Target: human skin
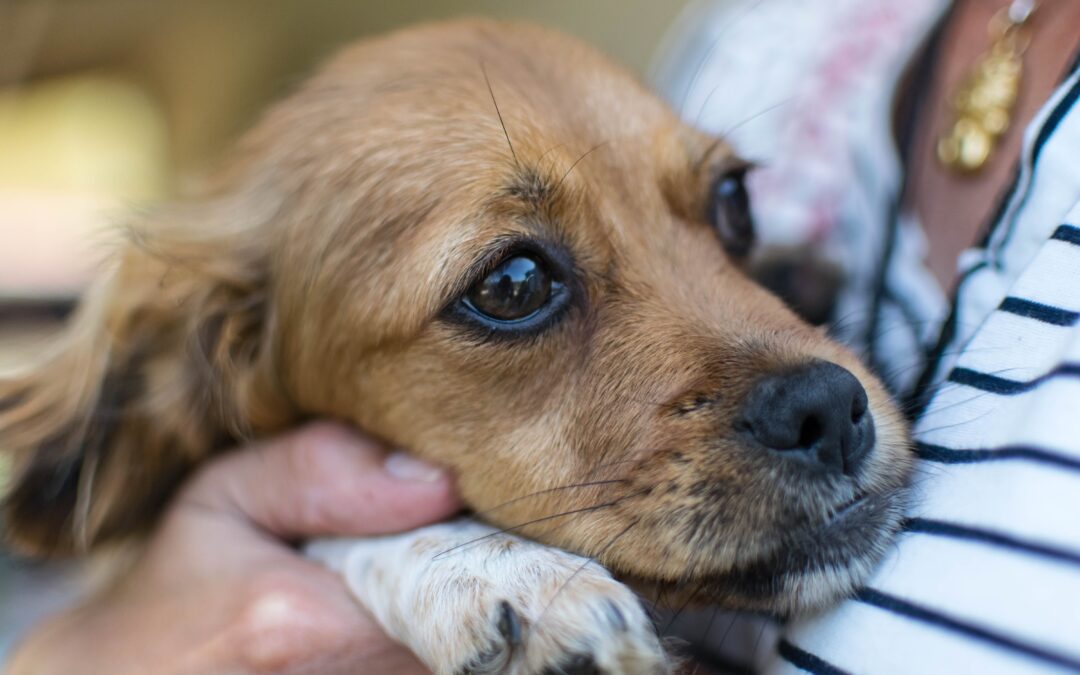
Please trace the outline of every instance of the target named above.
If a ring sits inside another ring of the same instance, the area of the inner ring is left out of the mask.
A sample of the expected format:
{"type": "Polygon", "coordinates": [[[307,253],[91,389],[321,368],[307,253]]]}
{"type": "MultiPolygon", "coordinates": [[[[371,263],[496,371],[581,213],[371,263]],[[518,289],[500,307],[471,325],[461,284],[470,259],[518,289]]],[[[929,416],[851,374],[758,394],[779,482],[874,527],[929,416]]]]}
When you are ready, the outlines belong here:
{"type": "Polygon", "coordinates": [[[944,289],[948,290],[955,280],[957,255],[976,241],[1010,180],[1019,154],[1024,130],[1060,81],[1080,42],[1080,3],[1073,0],[1042,0],[1030,20],[1031,43],[1024,58],[1024,75],[1012,122],[983,169],[975,175],[960,175],[942,166],[937,160],[935,148],[938,139],[951,123],[949,100],[962,80],[988,47],[987,26],[994,14],[1010,4],[1010,0],[958,0],[942,36],[939,54],[917,117],[918,125],[909,167],[907,204],[915,209],[928,237],[928,265],[944,289]]]}
{"type": "MultiPolygon", "coordinates": [[[[275,463],[268,459],[242,461],[296,442],[292,435],[215,463],[196,479],[165,518],[146,555],[113,591],[48,622],[25,641],[8,673],[117,672],[117,664],[132,664],[130,672],[145,672],[149,662],[154,673],[173,665],[173,672],[348,672],[363,663],[372,672],[425,672],[408,654],[388,641],[352,601],[337,578],[298,556],[280,540],[319,534],[374,534],[362,526],[367,522],[404,530],[450,512],[456,507],[442,478],[425,488],[428,501],[409,501],[393,490],[383,510],[368,511],[369,520],[358,517],[311,531],[303,513],[286,510],[292,499],[319,492],[319,474],[274,493],[256,478],[275,463]],[[261,501],[231,503],[221,480],[282,500],[275,505],[261,501]],[[164,591],[171,588],[185,588],[183,598],[164,591]],[[282,623],[261,621],[283,617],[282,623]]],[[[931,242],[930,262],[935,273],[946,287],[953,281],[956,253],[971,244],[1009,178],[1018,151],[1023,128],[1049,95],[1076,46],[1075,26],[1080,25],[1080,2],[1045,0],[1033,20],[1034,39],[1026,60],[1027,73],[1014,121],[984,172],[976,177],[956,177],[939,166],[932,148],[948,119],[946,102],[957,82],[985,48],[985,27],[993,13],[1009,3],[1004,0],[960,0],[950,25],[922,115],[912,162],[909,201],[918,211],[931,242]]],[[[361,461],[377,464],[377,452],[369,446],[360,452],[361,461]]],[[[300,434],[346,434],[318,427],[300,434]]],[[[334,497],[355,508],[360,498],[334,497]]]]}
{"type": "Polygon", "coordinates": [[[208,464],[182,490],[139,558],[115,585],[81,605],[54,617],[31,633],[16,651],[6,671],[9,675],[164,673],[327,673],[384,672],[407,675],[427,672],[405,649],[388,639],[348,592],[338,576],[299,555],[287,542],[323,535],[365,536],[403,531],[447,517],[459,509],[451,478],[443,471],[399,454],[388,455],[374,443],[336,425],[318,422],[270,441],[257,443],[208,464]]]}

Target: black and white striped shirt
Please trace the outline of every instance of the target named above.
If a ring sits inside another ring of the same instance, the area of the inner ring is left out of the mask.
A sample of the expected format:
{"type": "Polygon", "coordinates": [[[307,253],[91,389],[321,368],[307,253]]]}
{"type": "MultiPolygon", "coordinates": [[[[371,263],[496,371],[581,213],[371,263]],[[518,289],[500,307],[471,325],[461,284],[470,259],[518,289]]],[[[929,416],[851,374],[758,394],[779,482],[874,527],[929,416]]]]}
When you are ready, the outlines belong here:
{"type": "MultiPolygon", "coordinates": [[[[693,25],[675,29],[698,35],[685,44],[708,44],[709,26],[724,30],[724,47],[706,52],[690,48],[661,62],[658,72],[674,102],[699,102],[730,79],[755,78],[757,89],[770,89],[757,70],[733,74],[728,57],[746,66],[746,50],[769,51],[759,40],[765,29],[790,52],[829,43],[839,27],[877,7],[871,18],[889,25],[897,41],[882,40],[878,53],[865,56],[866,71],[851,75],[835,106],[848,127],[830,126],[849,146],[823,145],[827,150],[845,152],[852,169],[850,188],[820,188],[841,204],[832,215],[878,231],[839,252],[851,256],[864,248],[893,253],[874,295],[868,272],[853,264],[849,273],[878,324],[868,335],[880,368],[925,372],[915,435],[921,460],[916,481],[917,495],[898,543],[857,597],[817,618],[786,627],[774,648],[760,650],[755,659],[767,672],[858,673],[1023,673],[1080,672],[1080,71],[1075,65],[1026,131],[1016,181],[1000,208],[985,240],[959,258],[961,279],[950,311],[928,284],[920,263],[920,230],[910,216],[891,210],[901,184],[886,113],[877,106],[847,104],[846,97],[886,96],[915,47],[940,17],[945,3],[888,0],[824,3],[769,0],[740,18],[751,0],[695,3],[693,25]],[[677,76],[683,71],[697,72],[694,82],[677,76]]],[[[802,58],[778,79],[781,90],[759,94],[759,103],[789,95],[818,102],[801,82],[814,77],[814,67],[829,68],[827,56],[802,58]]],[[[756,135],[784,137],[793,121],[772,119],[743,138],[753,146],[756,135]]],[[[893,387],[911,386],[916,378],[891,378],[893,387]]],[[[700,105],[707,120],[710,104],[719,111],[731,101],[700,105]]],[[[775,208],[763,214],[768,237],[769,217],[785,213],[775,208]]],[[[707,126],[721,133],[731,118],[707,126]]],[[[796,162],[788,171],[807,169],[796,162]]]]}

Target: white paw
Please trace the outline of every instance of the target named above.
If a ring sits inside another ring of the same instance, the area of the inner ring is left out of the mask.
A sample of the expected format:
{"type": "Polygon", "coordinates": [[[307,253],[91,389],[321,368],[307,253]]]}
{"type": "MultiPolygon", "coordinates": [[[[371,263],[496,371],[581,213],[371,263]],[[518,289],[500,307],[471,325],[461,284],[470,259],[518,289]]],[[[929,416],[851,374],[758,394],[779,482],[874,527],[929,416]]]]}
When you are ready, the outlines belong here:
{"type": "Polygon", "coordinates": [[[370,610],[388,633],[409,647],[431,669],[441,674],[572,675],[653,675],[670,673],[669,663],[652,624],[634,593],[599,565],[584,558],[496,531],[470,521],[457,521],[391,537],[357,540],[326,540],[310,544],[307,553],[341,572],[360,602],[370,610]]]}

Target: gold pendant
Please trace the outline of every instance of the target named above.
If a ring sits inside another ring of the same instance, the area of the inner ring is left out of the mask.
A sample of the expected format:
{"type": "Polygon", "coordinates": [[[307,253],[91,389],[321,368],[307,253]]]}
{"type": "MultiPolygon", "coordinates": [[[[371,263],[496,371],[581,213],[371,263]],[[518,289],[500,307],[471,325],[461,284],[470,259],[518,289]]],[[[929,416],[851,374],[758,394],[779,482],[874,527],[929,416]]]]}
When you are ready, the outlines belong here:
{"type": "Polygon", "coordinates": [[[1010,126],[1012,112],[1018,97],[1023,67],[1022,56],[1028,45],[1028,37],[1023,28],[1023,22],[1013,22],[1000,13],[990,23],[992,44],[989,50],[981,56],[972,71],[967,74],[951,99],[952,125],[939,139],[937,145],[937,157],[945,167],[961,173],[975,173],[985,165],[1000,138],[1010,126]]]}

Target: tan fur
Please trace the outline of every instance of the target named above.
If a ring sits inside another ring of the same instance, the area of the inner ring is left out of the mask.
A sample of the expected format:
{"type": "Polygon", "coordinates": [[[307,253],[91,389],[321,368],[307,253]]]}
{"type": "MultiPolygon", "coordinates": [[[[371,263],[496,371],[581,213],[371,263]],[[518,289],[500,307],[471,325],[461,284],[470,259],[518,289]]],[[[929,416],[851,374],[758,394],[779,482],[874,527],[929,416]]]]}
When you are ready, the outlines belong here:
{"type": "Polygon", "coordinates": [[[910,463],[902,420],[877,381],[853,356],[801,321],[744,275],[738,262],[728,257],[703,216],[708,185],[721,169],[738,161],[727,146],[688,127],[632,77],[575,40],[532,26],[471,21],[415,28],[351,47],[265,117],[246,138],[213,193],[139,218],[110,275],[90,292],[62,345],[47,363],[0,387],[0,447],[16,454],[20,472],[5,504],[12,541],[37,554],[78,551],[146,528],[189,468],[218,451],[316,415],[341,419],[456,470],[463,498],[488,521],[589,556],[645,586],[705,596],[734,606],[790,608],[724,587],[724,575],[777,554],[793,527],[821,518],[858,490],[884,493],[902,486],[910,463]],[[748,387],[760,374],[813,359],[833,360],[857,375],[867,389],[878,430],[878,446],[857,479],[810,485],[743,447],[731,432],[731,420],[748,387]],[[580,272],[580,287],[567,317],[540,335],[518,341],[485,340],[444,319],[443,310],[465,291],[468,267],[495,242],[511,236],[538,237],[564,249],[580,272]]]}

